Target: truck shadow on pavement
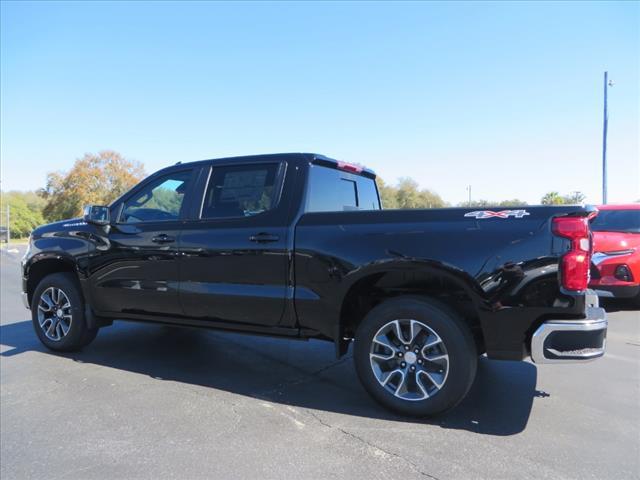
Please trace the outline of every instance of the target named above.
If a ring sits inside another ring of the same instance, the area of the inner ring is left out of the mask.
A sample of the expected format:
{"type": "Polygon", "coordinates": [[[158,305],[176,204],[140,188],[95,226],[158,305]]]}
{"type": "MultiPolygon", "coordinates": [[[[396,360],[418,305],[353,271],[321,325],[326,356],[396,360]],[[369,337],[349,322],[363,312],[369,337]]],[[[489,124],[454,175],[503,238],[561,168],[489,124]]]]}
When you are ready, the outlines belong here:
{"type": "Polygon", "coordinates": [[[606,298],[600,300],[600,306],[604,308],[608,313],[611,313],[621,311],[640,311],[640,306],[632,299],[612,299],[606,298]]]}
{"type": "MultiPolygon", "coordinates": [[[[537,370],[534,365],[524,362],[493,361],[483,358],[479,362],[477,378],[467,398],[453,410],[433,419],[414,419],[394,415],[375,403],[361,387],[352,364],[351,353],[339,360],[335,359],[333,345],[327,342],[315,341],[306,342],[182,328],[119,322],[100,331],[95,341],[81,352],[60,354],[49,351],[36,339],[30,320],[0,326],[0,343],[4,344],[1,355],[6,358],[34,351],[79,362],[141,374],[160,382],[168,381],[204,387],[200,393],[207,395],[207,388],[220,390],[264,401],[304,408],[391,421],[429,425],[449,429],[460,429],[482,434],[501,436],[518,434],[526,428],[534,397],[549,397],[548,393],[536,391],[537,370]]],[[[210,391],[212,403],[216,401],[215,391],[210,391]]]]}

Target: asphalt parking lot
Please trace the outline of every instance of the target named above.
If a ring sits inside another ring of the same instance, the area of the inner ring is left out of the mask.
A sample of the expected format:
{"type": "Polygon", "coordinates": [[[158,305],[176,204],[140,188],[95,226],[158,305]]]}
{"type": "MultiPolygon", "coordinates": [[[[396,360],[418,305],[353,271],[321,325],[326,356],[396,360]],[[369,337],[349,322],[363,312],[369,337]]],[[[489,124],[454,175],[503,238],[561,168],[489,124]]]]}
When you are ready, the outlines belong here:
{"type": "Polygon", "coordinates": [[[11,252],[1,251],[0,371],[1,381],[0,438],[2,479],[43,478],[55,479],[142,478],[275,478],[434,478],[534,478],[617,479],[640,478],[640,312],[627,310],[610,313],[607,357],[586,365],[536,365],[526,362],[499,362],[482,359],[476,383],[467,399],[455,410],[439,418],[420,421],[393,416],[375,404],[358,384],[350,357],[336,362],[332,345],[314,341],[302,342],[121,322],[102,330],[93,344],[80,353],[59,355],[46,350],[37,340],[20,298],[19,260],[24,248],[11,252]]]}

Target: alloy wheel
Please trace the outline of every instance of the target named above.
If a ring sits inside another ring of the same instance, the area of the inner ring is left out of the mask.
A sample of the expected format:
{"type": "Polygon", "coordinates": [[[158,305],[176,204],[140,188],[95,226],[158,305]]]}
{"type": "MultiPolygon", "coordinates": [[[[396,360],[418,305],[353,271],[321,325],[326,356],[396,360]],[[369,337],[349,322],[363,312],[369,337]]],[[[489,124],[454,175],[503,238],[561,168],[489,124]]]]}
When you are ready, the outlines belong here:
{"type": "Polygon", "coordinates": [[[65,292],[59,288],[55,287],[50,287],[42,292],[38,301],[38,308],[37,315],[40,328],[48,339],[56,342],[61,340],[69,333],[73,318],[71,311],[71,303],[65,292]]]}
{"type": "Polygon", "coordinates": [[[409,401],[419,401],[432,397],[441,390],[447,379],[449,368],[449,357],[445,344],[435,331],[422,322],[412,319],[397,319],[389,322],[380,328],[373,338],[370,349],[370,362],[374,375],[381,386],[398,398],[409,401]]]}

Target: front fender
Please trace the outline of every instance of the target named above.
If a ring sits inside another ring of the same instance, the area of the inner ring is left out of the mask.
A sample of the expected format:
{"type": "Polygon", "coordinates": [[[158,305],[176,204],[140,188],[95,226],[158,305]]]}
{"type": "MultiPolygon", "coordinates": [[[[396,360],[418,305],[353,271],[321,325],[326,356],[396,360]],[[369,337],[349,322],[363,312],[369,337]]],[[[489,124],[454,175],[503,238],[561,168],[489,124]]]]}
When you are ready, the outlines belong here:
{"type": "Polygon", "coordinates": [[[90,242],[88,238],[92,234],[88,225],[84,222],[66,221],[40,227],[33,232],[28,249],[21,263],[23,280],[23,291],[27,293],[29,302],[34,289],[43,277],[49,274],[62,271],[72,272],[77,275],[86,299],[88,293],[83,281],[86,277],[84,265],[86,265],[90,242]]]}

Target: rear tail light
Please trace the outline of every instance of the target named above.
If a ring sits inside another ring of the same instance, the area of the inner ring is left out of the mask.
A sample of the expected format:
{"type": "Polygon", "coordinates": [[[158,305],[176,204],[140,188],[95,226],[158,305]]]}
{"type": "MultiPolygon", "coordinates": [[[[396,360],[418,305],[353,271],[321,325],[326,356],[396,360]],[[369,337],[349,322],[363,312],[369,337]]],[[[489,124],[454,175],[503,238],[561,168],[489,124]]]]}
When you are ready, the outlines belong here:
{"type": "Polygon", "coordinates": [[[570,250],[562,256],[560,272],[561,284],[566,290],[575,291],[582,291],[586,289],[589,282],[589,278],[591,255],[591,244],[589,236],[589,218],[585,217],[561,217],[553,219],[553,230],[554,234],[570,240],[571,244],[570,250]]]}

